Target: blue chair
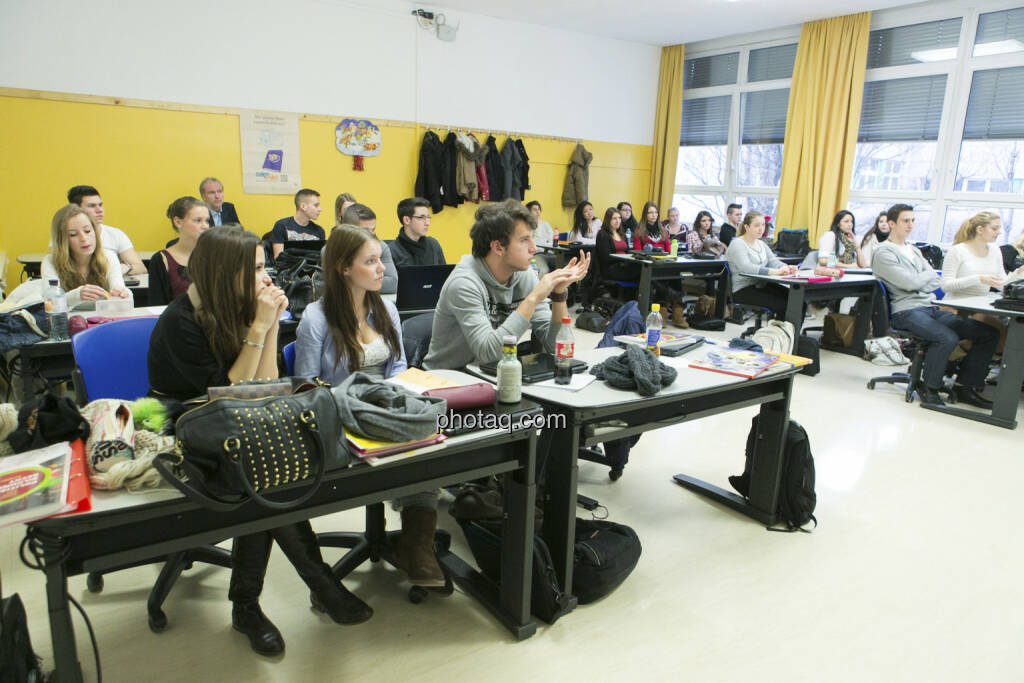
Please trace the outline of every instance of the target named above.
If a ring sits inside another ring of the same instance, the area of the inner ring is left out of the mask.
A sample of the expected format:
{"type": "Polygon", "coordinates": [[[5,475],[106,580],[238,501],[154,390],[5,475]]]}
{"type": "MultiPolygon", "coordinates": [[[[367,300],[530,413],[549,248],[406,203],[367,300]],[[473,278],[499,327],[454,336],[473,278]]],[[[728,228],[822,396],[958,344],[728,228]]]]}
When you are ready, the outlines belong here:
{"type": "MultiPolygon", "coordinates": [[[[71,344],[76,367],[73,372],[76,398],[81,405],[100,398],[109,398],[130,401],[144,396],[149,390],[147,360],[150,336],[158,317],[140,317],[109,322],[80,332],[72,338],[71,344]]],[[[197,561],[228,568],[232,567],[230,551],[211,545],[206,545],[184,551],[87,574],[87,587],[90,592],[97,593],[103,590],[104,574],[145,564],[164,563],[147,601],[148,621],[151,630],[158,633],[165,628],[167,621],[162,605],[181,572],[189,568],[197,561]]]]}
{"type": "Polygon", "coordinates": [[[282,352],[282,356],[284,361],[286,372],[289,377],[294,375],[295,353],[295,342],[293,341],[283,347],[282,352]]]}
{"type": "Polygon", "coordinates": [[[145,395],[149,390],[147,363],[149,339],[157,317],[140,317],[114,321],[93,327],[76,334],[71,341],[72,351],[76,366],[73,372],[76,399],[80,405],[99,398],[134,400],[145,395]]]}

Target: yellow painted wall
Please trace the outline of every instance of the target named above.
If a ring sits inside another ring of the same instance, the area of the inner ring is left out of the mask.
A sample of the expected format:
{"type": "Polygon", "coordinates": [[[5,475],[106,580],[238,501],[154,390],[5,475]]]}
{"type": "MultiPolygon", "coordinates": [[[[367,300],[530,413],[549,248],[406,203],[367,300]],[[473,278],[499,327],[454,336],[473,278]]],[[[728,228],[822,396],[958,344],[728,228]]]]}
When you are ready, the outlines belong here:
{"type": "MultiPolygon", "coordinates": [[[[9,206],[0,229],[0,243],[10,259],[7,282],[10,290],[20,281],[17,254],[46,251],[51,215],[65,203],[67,189],[76,184],[92,184],[101,191],[106,209],[105,223],[126,231],[138,250],[157,250],[174,235],[164,214],[168,204],[181,195],[198,195],[198,181],[210,174],[224,181],[226,200],[234,203],[245,227],[262,235],[276,219],[295,213],[290,195],[247,195],[242,193],[238,118],[234,115],[0,96],[0,120],[4,121],[5,156],[0,173],[0,184],[7,192],[9,206]]],[[[383,126],[381,155],[365,159],[365,172],[352,171],[352,160],[334,148],[334,123],[299,120],[302,185],[320,191],[324,211],[318,223],[328,229],[333,223],[333,198],[340,192],[349,191],[378,214],[378,235],[389,240],[397,233],[396,203],[413,192],[422,128],[383,126]]],[[[589,193],[598,218],[606,207],[624,199],[642,205],[649,186],[651,146],[582,141],[595,158],[591,166],[589,193]]],[[[559,230],[571,227],[571,209],[562,209],[560,200],[566,165],[575,143],[526,137],[523,142],[530,157],[532,189],[525,196],[542,202],[544,218],[559,230]]],[[[431,234],[439,240],[450,262],[469,250],[468,232],[476,206],[468,203],[456,208],[446,207],[432,222],[431,234]]]]}

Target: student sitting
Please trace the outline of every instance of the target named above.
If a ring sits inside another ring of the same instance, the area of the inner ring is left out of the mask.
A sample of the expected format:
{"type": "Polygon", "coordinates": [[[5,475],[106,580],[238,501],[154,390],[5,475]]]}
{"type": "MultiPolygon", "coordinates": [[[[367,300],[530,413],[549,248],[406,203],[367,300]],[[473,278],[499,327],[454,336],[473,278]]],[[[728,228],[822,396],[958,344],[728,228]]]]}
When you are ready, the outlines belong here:
{"type": "Polygon", "coordinates": [[[352,205],[357,203],[357,201],[353,195],[346,192],[344,192],[337,195],[335,203],[335,226],[344,224],[343,217],[346,210],[352,205]]]}
{"type": "Polygon", "coordinates": [[[887,218],[887,214],[884,210],[878,216],[873,226],[863,237],[860,244],[864,267],[870,267],[872,262],[873,252],[879,245],[888,239],[889,231],[889,226],[887,218]]]}
{"type": "Polygon", "coordinates": [[[998,340],[998,332],[992,327],[973,319],[962,319],[953,313],[934,306],[934,290],[940,287],[941,280],[916,247],[906,242],[913,229],[914,217],[912,206],[897,203],[886,213],[890,229],[889,238],[876,249],[872,261],[872,268],[876,277],[884,282],[889,294],[893,326],[907,331],[930,342],[924,361],[922,404],[945,405],[939,395],[948,359],[960,339],[972,341],[971,349],[961,362],[955,388],[958,400],[982,408],[990,409],[993,403],[981,394],[990,361],[998,340]]]}
{"type": "MultiPolygon", "coordinates": [[[[257,236],[237,226],[225,226],[201,234],[190,260],[191,284],[186,295],[173,300],[157,322],[149,342],[148,369],[151,393],[183,401],[205,393],[209,387],[278,376],[277,355],[278,319],[289,303],[282,290],[274,286],[264,268],[264,251],[257,236]]],[[[232,625],[249,638],[252,650],[265,655],[281,654],[285,646],[280,632],[261,610],[259,602],[272,544],[275,540],[310,589],[313,608],[326,612],[338,624],[357,624],[372,617],[372,609],[342,586],[323,559],[316,538],[308,521],[303,521],[235,538],[232,550],[232,567],[228,597],[233,602],[232,625]]]]}
{"type": "Polygon", "coordinates": [[[323,241],[325,237],[325,232],[322,227],[314,222],[321,214],[320,195],[314,190],[305,188],[298,191],[294,196],[295,214],[278,220],[273,226],[269,239],[272,245],[273,257],[276,259],[284,249],[284,242],[301,241],[323,241]]]}
{"type": "Polygon", "coordinates": [[[742,205],[733,203],[728,205],[726,213],[726,219],[721,225],[718,234],[719,239],[727,246],[731,244],[732,241],[738,233],[739,228],[742,215],[742,205]]]}
{"type": "Polygon", "coordinates": [[[631,233],[636,229],[637,221],[633,214],[631,204],[626,201],[621,201],[616,206],[620,214],[622,221],[622,225],[621,225],[624,235],[627,231],[631,233]]]}
{"type": "Polygon", "coordinates": [[[227,224],[237,224],[241,222],[233,204],[224,200],[224,186],[217,178],[207,177],[202,180],[199,186],[200,197],[208,206],[211,216],[210,227],[215,227],[227,224]]]}
{"type": "Polygon", "coordinates": [[[593,207],[591,203],[587,201],[583,201],[577,205],[574,211],[573,218],[573,227],[569,236],[569,241],[592,245],[596,243],[596,235],[601,225],[599,220],[594,217],[593,207]]]}
{"type": "Polygon", "coordinates": [[[533,235],[534,243],[538,246],[552,246],[554,242],[554,234],[552,228],[548,222],[541,220],[541,204],[536,200],[528,202],[525,206],[534,217],[537,223],[537,227],[533,235]]]}
{"type": "Polygon", "coordinates": [[[193,197],[182,197],[169,204],[166,214],[179,238],[177,242],[153,256],[149,264],[149,290],[148,299],[149,305],[166,305],[186,291],[191,281],[187,268],[191,254],[199,238],[210,226],[210,210],[205,203],[193,197]]]}
{"type": "Polygon", "coordinates": [[[796,272],[796,267],[784,264],[761,239],[765,228],[765,220],[762,213],[751,211],[745,215],[738,229],[737,238],[732,240],[726,251],[726,258],[730,267],[732,278],[732,299],[738,303],[765,307],[780,315],[785,313],[788,293],[783,286],[771,283],[760,283],[749,276],[754,275],[790,275],[796,272]]]}
{"type": "Polygon", "coordinates": [[[658,220],[659,213],[657,205],[653,202],[649,201],[644,204],[643,211],[637,226],[632,235],[633,239],[632,250],[643,250],[645,246],[649,245],[653,248],[659,248],[666,253],[671,252],[671,240],[667,230],[662,227],[658,220]]]}
{"type": "Polygon", "coordinates": [[[628,281],[636,281],[639,276],[639,266],[614,258],[614,254],[628,254],[629,248],[621,226],[622,222],[620,211],[610,206],[605,213],[604,218],[596,238],[596,253],[601,275],[604,279],[610,279],[628,281]]]}
{"type": "Polygon", "coordinates": [[[91,216],[79,205],[69,204],[56,211],[51,222],[51,251],[43,260],[40,267],[44,288],[49,280],[58,280],[61,287],[67,294],[67,301],[69,309],[82,302],[113,297],[129,299],[130,295],[124,284],[121,270],[116,262],[111,263],[108,253],[104,253],[99,232],[91,216]]]}
{"type": "Polygon", "coordinates": [[[113,254],[113,258],[109,260],[111,264],[119,267],[123,275],[145,273],[146,269],[138,255],[129,237],[123,231],[103,223],[105,216],[105,211],[102,199],[96,187],[85,185],[79,185],[71,188],[67,194],[68,203],[79,205],[92,217],[94,224],[98,226],[102,244],[104,249],[113,254]]]}
{"type": "Polygon", "coordinates": [[[707,211],[700,211],[695,219],[693,229],[686,233],[687,248],[690,253],[710,253],[720,258],[726,252],[726,245],[713,235],[713,220],[711,214],[707,211]]]}
{"type": "Polygon", "coordinates": [[[862,255],[859,241],[854,233],[854,217],[852,213],[846,210],[841,210],[834,216],[829,230],[819,237],[818,248],[818,261],[820,265],[826,266],[831,256],[835,257],[835,267],[862,268],[867,266],[862,255]]]}
{"type": "MultiPolygon", "coordinates": [[[[374,377],[387,379],[407,369],[398,312],[394,304],[379,295],[385,271],[381,258],[383,246],[369,230],[344,224],[333,230],[327,244],[323,267],[325,285],[323,297],[308,306],[298,327],[295,351],[295,372],[297,376],[318,377],[336,387],[353,372],[360,371],[374,377]]],[[[444,586],[445,579],[432,549],[436,524],[437,491],[414,494],[400,499],[403,532],[396,548],[396,560],[414,585],[429,587],[444,586]]]]}
{"type": "Polygon", "coordinates": [[[402,199],[397,206],[397,213],[400,223],[400,228],[395,240],[387,243],[397,269],[407,265],[441,265],[446,263],[442,248],[437,240],[427,234],[431,223],[430,203],[425,199],[417,197],[402,199]]]}
{"type": "Polygon", "coordinates": [[[670,238],[679,241],[684,239],[683,233],[687,232],[687,227],[680,222],[680,213],[677,208],[673,207],[668,210],[668,219],[662,222],[662,226],[666,229],[670,238]]]}
{"type": "MultiPolygon", "coordinates": [[[[358,226],[369,231],[371,235],[378,239],[375,233],[376,215],[368,206],[354,202],[345,209],[341,224],[358,226]]],[[[381,261],[385,269],[384,277],[380,291],[381,294],[393,294],[397,291],[398,279],[398,274],[391,251],[387,244],[381,243],[381,261]]],[[[326,253],[326,245],[321,260],[326,253]]]]}

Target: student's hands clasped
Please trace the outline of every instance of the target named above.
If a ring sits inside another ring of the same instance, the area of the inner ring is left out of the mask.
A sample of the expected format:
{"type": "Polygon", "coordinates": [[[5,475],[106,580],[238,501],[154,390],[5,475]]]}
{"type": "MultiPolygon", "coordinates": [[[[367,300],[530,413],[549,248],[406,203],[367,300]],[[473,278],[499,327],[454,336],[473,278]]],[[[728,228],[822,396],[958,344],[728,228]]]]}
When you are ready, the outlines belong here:
{"type": "Polygon", "coordinates": [[[127,298],[128,294],[123,290],[114,290],[108,294],[107,290],[100,286],[91,284],[86,284],[81,287],[80,292],[81,300],[86,301],[93,301],[101,299],[109,299],[112,295],[121,298],[127,298]]]}
{"type": "Polygon", "coordinates": [[[979,283],[995,288],[1001,288],[1004,284],[1006,279],[1001,276],[990,274],[979,275],[979,283]]]}
{"type": "Polygon", "coordinates": [[[275,324],[286,309],[289,302],[282,289],[273,285],[268,285],[260,290],[257,295],[255,318],[252,327],[266,333],[275,324]]]}
{"type": "Polygon", "coordinates": [[[777,276],[784,276],[795,275],[798,270],[796,266],[792,265],[784,265],[782,267],[770,270],[770,275],[777,276]]]}

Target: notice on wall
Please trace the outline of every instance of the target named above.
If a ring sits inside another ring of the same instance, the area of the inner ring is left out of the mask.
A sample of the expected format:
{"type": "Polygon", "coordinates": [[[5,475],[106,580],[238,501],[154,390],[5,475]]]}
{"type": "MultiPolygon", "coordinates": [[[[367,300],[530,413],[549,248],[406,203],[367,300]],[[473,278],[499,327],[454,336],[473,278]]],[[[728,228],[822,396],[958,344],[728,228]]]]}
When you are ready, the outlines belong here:
{"type": "Polygon", "coordinates": [[[240,112],[239,117],[241,144],[243,192],[247,194],[293,194],[301,188],[299,148],[298,115],[293,114],[250,110],[240,112]]]}

